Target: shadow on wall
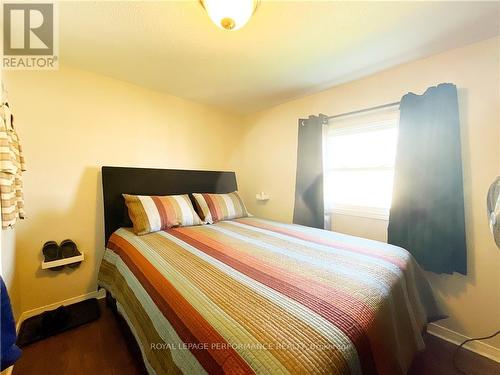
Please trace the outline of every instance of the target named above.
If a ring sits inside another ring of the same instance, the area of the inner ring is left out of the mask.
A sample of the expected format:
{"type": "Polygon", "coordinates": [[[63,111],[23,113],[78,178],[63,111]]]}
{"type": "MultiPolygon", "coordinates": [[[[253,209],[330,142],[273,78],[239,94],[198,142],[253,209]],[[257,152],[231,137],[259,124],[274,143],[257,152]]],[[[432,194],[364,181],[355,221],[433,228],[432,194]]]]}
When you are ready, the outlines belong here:
{"type": "Polygon", "coordinates": [[[36,205],[30,202],[34,197],[26,197],[26,207],[28,218],[19,223],[16,239],[19,259],[17,267],[20,271],[20,279],[22,298],[21,303],[22,311],[28,310],[91,292],[96,290],[97,273],[104,249],[104,234],[102,192],[101,183],[100,167],[86,167],[83,172],[77,185],[76,193],[72,193],[70,185],[64,183],[64,173],[61,174],[60,189],[45,195],[46,202],[40,206],[45,208],[37,212],[36,205]],[[54,240],[59,243],[66,238],[70,238],[76,242],[80,250],[84,253],[85,259],[77,268],[66,267],[60,271],[42,270],[41,265],[43,258],[41,249],[45,241],[54,240]],[[73,204],[67,207],[62,204],[55,204],[55,208],[50,208],[52,202],[57,202],[61,199],[67,200],[73,204]]]}
{"type": "Polygon", "coordinates": [[[17,321],[21,313],[20,288],[17,263],[18,263],[17,254],[15,250],[15,229],[4,229],[0,235],[1,243],[0,247],[1,257],[0,262],[2,279],[3,277],[10,299],[14,317],[17,321]]]}
{"type": "MultiPolygon", "coordinates": [[[[95,286],[97,283],[97,276],[99,269],[100,264],[104,253],[105,246],[106,246],[104,238],[105,237],[104,218],[103,196],[102,183],[102,174],[100,166],[97,170],[96,202],[95,221],[95,236],[94,247],[95,251],[94,264],[93,266],[95,271],[92,280],[95,286]]],[[[91,172],[96,173],[95,168],[91,172]]]]}

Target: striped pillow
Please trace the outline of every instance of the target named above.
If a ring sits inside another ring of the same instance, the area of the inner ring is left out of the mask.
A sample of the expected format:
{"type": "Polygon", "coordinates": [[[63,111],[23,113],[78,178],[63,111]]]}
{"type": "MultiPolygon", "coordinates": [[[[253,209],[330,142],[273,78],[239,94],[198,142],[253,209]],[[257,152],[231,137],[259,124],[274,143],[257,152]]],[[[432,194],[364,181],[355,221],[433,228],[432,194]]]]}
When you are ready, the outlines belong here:
{"type": "Polygon", "coordinates": [[[141,235],[177,226],[187,226],[203,224],[193,207],[188,195],[150,196],[133,195],[123,194],[130,218],[133,224],[134,234],[141,235]]]}
{"type": "Polygon", "coordinates": [[[249,216],[246,208],[237,191],[226,194],[220,194],[198,193],[193,194],[199,210],[200,216],[205,223],[213,223],[222,220],[226,220],[249,216]]]}

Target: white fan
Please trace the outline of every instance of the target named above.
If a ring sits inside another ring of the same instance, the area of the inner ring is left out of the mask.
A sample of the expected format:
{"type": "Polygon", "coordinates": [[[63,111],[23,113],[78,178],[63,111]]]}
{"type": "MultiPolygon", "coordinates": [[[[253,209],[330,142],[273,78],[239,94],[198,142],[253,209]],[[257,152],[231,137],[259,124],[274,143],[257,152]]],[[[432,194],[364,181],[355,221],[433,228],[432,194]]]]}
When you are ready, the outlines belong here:
{"type": "MultiPolygon", "coordinates": [[[[496,244],[500,249],[500,177],[499,175],[491,185],[488,191],[487,200],[487,209],[491,231],[492,231],[496,244]]],[[[463,346],[469,342],[473,341],[490,339],[500,334],[500,330],[498,330],[492,334],[487,336],[468,339],[464,341],[456,348],[454,352],[452,361],[455,368],[459,373],[465,374],[465,372],[457,365],[456,358],[458,352],[463,346]]]]}
{"type": "Polygon", "coordinates": [[[488,192],[487,201],[487,207],[490,224],[490,228],[493,234],[496,244],[500,249],[500,176],[495,179],[495,180],[490,187],[488,192]]]}

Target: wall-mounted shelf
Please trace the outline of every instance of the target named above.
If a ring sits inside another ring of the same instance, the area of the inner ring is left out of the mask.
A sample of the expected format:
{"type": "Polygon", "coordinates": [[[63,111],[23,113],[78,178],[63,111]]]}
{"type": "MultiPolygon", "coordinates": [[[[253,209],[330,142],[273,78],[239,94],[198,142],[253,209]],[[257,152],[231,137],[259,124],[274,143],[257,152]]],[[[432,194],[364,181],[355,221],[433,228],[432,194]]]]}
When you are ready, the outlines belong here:
{"type": "Polygon", "coordinates": [[[61,266],[67,265],[83,261],[84,259],[84,255],[83,253],[79,255],[72,257],[64,258],[53,261],[48,262],[42,261],[42,269],[48,269],[56,267],[61,266]]]}
{"type": "Polygon", "coordinates": [[[264,193],[265,192],[261,192],[261,193],[256,194],[256,199],[259,201],[267,201],[271,198],[270,197],[269,195],[264,193]]]}

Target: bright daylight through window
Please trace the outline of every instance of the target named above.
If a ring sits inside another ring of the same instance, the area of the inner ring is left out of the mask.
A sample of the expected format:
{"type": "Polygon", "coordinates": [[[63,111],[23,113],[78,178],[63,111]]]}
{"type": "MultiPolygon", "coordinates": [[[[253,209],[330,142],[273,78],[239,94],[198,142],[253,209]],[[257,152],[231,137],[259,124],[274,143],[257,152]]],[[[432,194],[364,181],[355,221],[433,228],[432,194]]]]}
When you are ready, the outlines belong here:
{"type": "Polygon", "coordinates": [[[394,174],[394,167],[397,143],[399,110],[393,108],[375,113],[351,116],[330,121],[325,129],[324,142],[324,190],[325,208],[326,212],[387,219],[391,203],[394,174]]]}

